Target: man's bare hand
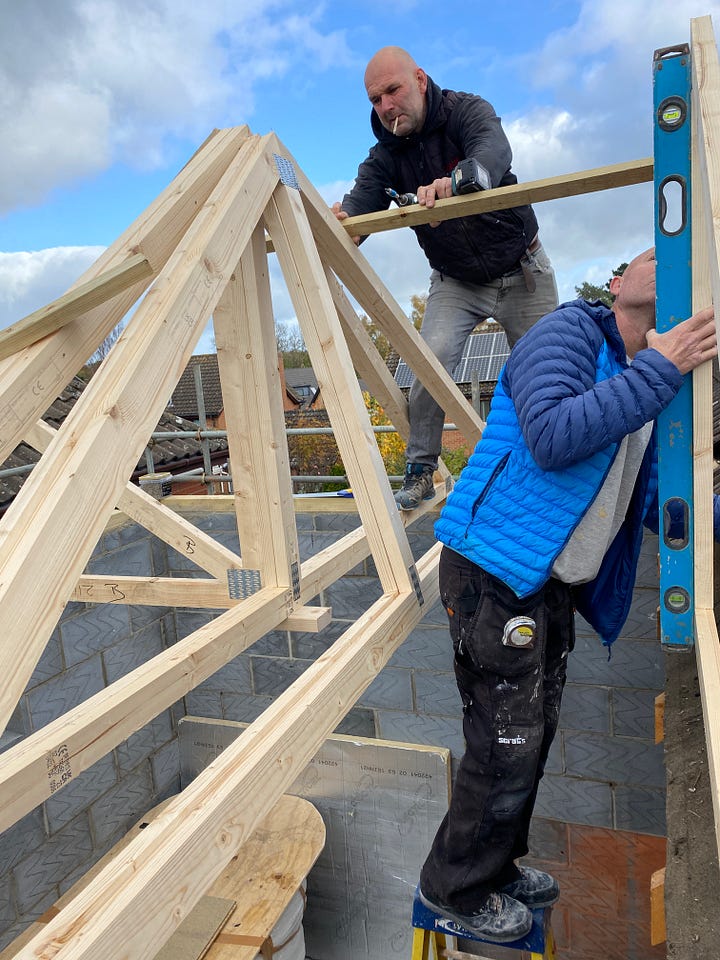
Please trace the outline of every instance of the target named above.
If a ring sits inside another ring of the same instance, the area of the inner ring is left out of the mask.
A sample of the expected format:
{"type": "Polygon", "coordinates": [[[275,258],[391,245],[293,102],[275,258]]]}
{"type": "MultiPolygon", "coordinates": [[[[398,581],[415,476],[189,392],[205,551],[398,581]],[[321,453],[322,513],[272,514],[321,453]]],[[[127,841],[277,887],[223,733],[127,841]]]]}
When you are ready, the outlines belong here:
{"type": "Polygon", "coordinates": [[[679,323],[669,331],[661,334],[654,330],[647,332],[647,346],[657,350],[673,363],[683,375],[717,355],[717,347],[713,307],[708,307],[679,323]]]}
{"type": "Polygon", "coordinates": [[[434,180],[430,185],[418,187],[416,192],[418,200],[418,204],[431,208],[435,205],[436,199],[444,199],[452,196],[452,184],[450,176],[434,180]]]}
{"type": "MultiPolygon", "coordinates": [[[[342,209],[340,202],[335,202],[331,207],[332,212],[335,216],[341,222],[349,217],[348,213],[342,209]]],[[[351,238],[356,245],[360,245],[361,237],[358,235],[351,238]]]]}

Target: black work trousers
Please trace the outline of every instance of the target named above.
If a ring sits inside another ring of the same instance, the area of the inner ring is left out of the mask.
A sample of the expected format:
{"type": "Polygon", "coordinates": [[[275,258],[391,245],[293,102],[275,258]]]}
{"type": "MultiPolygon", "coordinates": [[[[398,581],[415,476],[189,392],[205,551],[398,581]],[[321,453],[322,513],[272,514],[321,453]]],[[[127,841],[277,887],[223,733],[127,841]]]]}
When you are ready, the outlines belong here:
{"type": "Polygon", "coordinates": [[[526,854],[529,826],[538,787],[557,725],[568,655],[574,644],[574,612],[570,586],[551,578],[539,591],[521,600],[504,583],[445,546],[440,559],[440,596],[447,612],[455,656],[456,679],[463,705],[466,750],[458,768],[449,810],[438,831],[421,873],[421,887],[429,897],[466,914],[478,909],[488,894],[519,878],[515,859],[526,854]]]}

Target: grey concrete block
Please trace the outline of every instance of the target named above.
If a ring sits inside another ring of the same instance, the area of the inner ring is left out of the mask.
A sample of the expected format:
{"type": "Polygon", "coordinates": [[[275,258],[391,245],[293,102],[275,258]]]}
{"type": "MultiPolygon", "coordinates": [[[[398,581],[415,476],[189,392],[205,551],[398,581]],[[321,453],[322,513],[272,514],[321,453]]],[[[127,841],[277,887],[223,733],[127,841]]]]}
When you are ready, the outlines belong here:
{"type": "Polygon", "coordinates": [[[0,876],[5,876],[24,856],[40,847],[46,840],[47,836],[44,823],[42,808],[38,807],[0,834],[0,876]]]}
{"type": "MultiPolygon", "coordinates": [[[[613,646],[613,650],[625,639],[656,641],[657,637],[657,606],[659,601],[657,589],[640,589],[636,588],[633,593],[632,604],[626,621],[621,631],[619,639],[613,646]]],[[[577,635],[598,637],[593,629],[584,618],[577,614],[575,620],[577,635]]]]}
{"type": "Polygon", "coordinates": [[[251,647],[252,654],[262,656],[270,656],[286,658],[291,656],[290,649],[290,639],[291,635],[289,631],[281,630],[271,631],[260,638],[251,647]]]}
{"type": "Polygon", "coordinates": [[[131,634],[129,605],[108,603],[90,606],[85,612],[68,620],[60,621],[60,636],[65,663],[70,667],[117,643],[131,634]]]}
{"type": "Polygon", "coordinates": [[[179,608],[175,611],[176,632],[178,640],[183,639],[200,628],[211,622],[219,615],[221,611],[215,610],[190,610],[179,608]]]}
{"type": "Polygon", "coordinates": [[[407,637],[395,652],[389,662],[391,666],[435,672],[453,673],[454,657],[451,639],[446,624],[439,626],[428,624],[423,620],[407,637]]]}
{"type": "Polygon", "coordinates": [[[564,755],[563,736],[562,732],[558,731],[555,736],[550,748],[545,767],[545,772],[548,773],[560,774],[565,773],[565,764],[564,755]]]}
{"type": "Polygon", "coordinates": [[[163,636],[160,622],[154,622],[142,630],[112,647],[105,650],[102,654],[108,685],[146,663],[164,649],[163,636]]]}
{"type": "Polygon", "coordinates": [[[91,658],[84,660],[58,676],[36,687],[28,693],[26,697],[32,729],[37,730],[84,701],[104,687],[102,665],[100,655],[96,655],[91,658]]]}
{"type": "Polygon", "coordinates": [[[615,824],[616,829],[650,834],[660,836],[666,836],[666,804],[665,791],[661,789],[651,789],[619,785],[614,788],[615,810],[615,824]]]}
{"type": "Polygon", "coordinates": [[[241,547],[237,531],[226,531],[220,530],[213,534],[214,537],[219,544],[239,556],[241,555],[241,547]]]}
{"type": "Polygon", "coordinates": [[[462,703],[457,687],[454,673],[439,673],[417,670],[414,674],[414,680],[416,703],[416,709],[420,714],[453,717],[460,723],[462,716],[462,703]]]}
{"type": "Polygon", "coordinates": [[[341,534],[326,532],[311,531],[298,534],[298,545],[300,560],[304,561],[336,543],[340,538],[341,534]]]}
{"type": "Polygon", "coordinates": [[[641,551],[636,572],[636,588],[649,588],[657,591],[659,587],[659,575],[658,554],[659,548],[657,536],[646,532],[641,551]]]}
{"type": "Polygon", "coordinates": [[[134,576],[139,577],[152,575],[153,563],[151,543],[149,537],[127,544],[112,552],[94,557],[88,565],[88,571],[93,574],[101,574],[111,576],[134,576]]]}
{"type": "Polygon", "coordinates": [[[92,842],[86,813],[82,814],[56,834],[48,839],[40,848],[31,853],[16,865],[14,873],[16,886],[18,908],[21,914],[31,909],[41,898],[45,897],[69,874],[90,857],[92,849],[92,842]]]}
{"type": "Polygon", "coordinates": [[[357,736],[371,738],[378,736],[376,722],[376,713],[372,710],[355,707],[351,709],[335,728],[334,733],[352,736],[357,736]]]}
{"type": "Polygon", "coordinates": [[[567,683],[563,695],[560,714],[559,725],[564,729],[585,730],[606,733],[610,733],[610,697],[608,688],[585,684],[567,683]]]}
{"type": "Polygon", "coordinates": [[[636,589],[633,593],[632,605],[620,635],[621,639],[629,638],[640,639],[657,642],[658,632],[658,624],[657,611],[659,600],[658,589],[636,589]]]}
{"type": "Polygon", "coordinates": [[[635,690],[615,687],[611,690],[612,729],[614,734],[620,736],[636,737],[654,740],[655,720],[655,699],[657,695],[657,691],[635,690]]]}
{"type": "Polygon", "coordinates": [[[173,608],[160,606],[136,606],[134,605],[129,607],[131,628],[132,632],[136,632],[157,621],[161,621],[171,613],[173,608]]]}
{"type": "Polygon", "coordinates": [[[157,751],[151,758],[151,766],[154,789],[156,795],[161,793],[170,786],[176,784],[180,774],[179,744],[176,737],[157,751]]]}
{"type": "Polygon", "coordinates": [[[130,736],[124,743],[119,745],[115,751],[118,765],[121,775],[129,772],[173,738],[173,725],[170,710],[165,710],[142,728],[130,736]]]}
{"type": "Polygon", "coordinates": [[[612,646],[612,654],[609,660],[607,648],[603,647],[597,636],[577,636],[575,650],[570,655],[568,663],[568,680],[576,683],[605,686],[632,687],[661,691],[664,687],[664,665],[660,644],[637,640],[618,640],[612,646]]]}
{"type": "Polygon", "coordinates": [[[303,532],[315,529],[315,515],[308,513],[295,513],[296,528],[298,532],[303,532]]]}
{"type": "Polygon", "coordinates": [[[13,925],[17,919],[14,896],[9,875],[0,877],[0,932],[3,932],[13,925]]]}
{"type": "Polygon", "coordinates": [[[114,552],[128,545],[139,541],[150,540],[152,535],[145,528],[138,524],[133,522],[129,522],[123,524],[104,534],[100,541],[99,548],[94,552],[93,557],[103,554],[114,552]]]}
{"type": "Polygon", "coordinates": [[[117,771],[112,752],[98,761],[49,797],[45,803],[48,826],[51,833],[55,833],[82,811],[88,808],[92,802],[117,783],[117,771]]]}
{"type": "Polygon", "coordinates": [[[354,621],[366,611],[382,594],[382,590],[378,580],[364,577],[351,578],[343,577],[323,592],[324,604],[333,608],[333,617],[337,619],[346,619],[354,621]]]}
{"type": "Polygon", "coordinates": [[[660,787],[664,786],[665,778],[662,747],[646,740],[604,736],[593,734],[566,733],[564,737],[566,767],[568,775],[620,783],[660,787]]]}
{"type": "Polygon", "coordinates": [[[23,733],[14,731],[7,729],[0,735],[0,753],[3,753],[20,742],[23,738],[23,733]]]}
{"type": "Polygon", "coordinates": [[[568,828],[564,823],[537,816],[533,816],[530,827],[528,843],[530,857],[544,861],[562,864],[567,864],[569,847],[568,828]]]}
{"type": "Polygon", "coordinates": [[[94,803],[90,809],[90,816],[96,845],[100,846],[120,831],[126,830],[153,805],[153,792],[150,768],[149,764],[143,764],[132,774],[128,776],[115,787],[106,793],[94,803]]]}
{"type": "Polygon", "coordinates": [[[343,534],[356,529],[360,526],[360,520],[358,512],[354,511],[342,514],[317,514],[315,518],[315,529],[319,531],[334,531],[343,534]]]}
{"type": "Polygon", "coordinates": [[[27,912],[10,927],[7,928],[0,936],[0,949],[3,949],[22,934],[31,925],[49,909],[53,906],[57,899],[58,893],[58,888],[53,887],[50,892],[33,905],[27,912]]]}
{"type": "MultiPolygon", "coordinates": [[[[317,633],[302,633],[294,632],[290,633],[290,648],[294,658],[313,660],[327,651],[332,644],[347,630],[348,626],[347,622],[332,620],[328,626],[317,633]]],[[[259,652],[253,648],[253,653],[259,652]]]]}
{"type": "Polygon", "coordinates": [[[379,737],[409,743],[417,743],[449,748],[454,756],[459,757],[464,753],[465,746],[460,722],[451,718],[422,716],[414,713],[384,710],[377,710],[376,715],[379,737]]]}
{"type": "Polygon", "coordinates": [[[299,660],[286,660],[251,656],[251,660],[253,680],[253,690],[256,695],[275,697],[281,693],[310,666],[311,661],[299,660]]]}
{"type": "Polygon", "coordinates": [[[246,653],[242,653],[222,667],[200,685],[200,689],[214,690],[231,693],[252,693],[252,682],[250,662],[250,656],[246,653]]]}
{"type": "Polygon", "coordinates": [[[250,723],[257,719],[266,708],[273,702],[273,698],[268,696],[257,696],[246,693],[241,694],[223,693],[220,696],[223,719],[239,722],[250,723]]]}
{"type": "Polygon", "coordinates": [[[408,535],[408,539],[412,554],[416,562],[435,545],[436,539],[432,533],[422,533],[418,531],[413,527],[408,535]]]}
{"type": "Polygon", "coordinates": [[[34,670],[26,689],[30,689],[62,672],[65,666],[62,654],[59,637],[59,632],[56,630],[50,638],[34,670]]]}
{"type": "Polygon", "coordinates": [[[593,826],[612,827],[612,798],[609,783],[546,774],[540,782],[535,809],[535,815],[564,822],[585,824],[593,826]]]}
{"type": "Polygon", "coordinates": [[[196,527],[211,535],[215,536],[219,532],[224,531],[237,532],[237,520],[234,512],[217,512],[213,513],[205,513],[187,514],[188,521],[196,527]]]}
{"type": "Polygon", "coordinates": [[[157,538],[153,537],[151,541],[151,550],[153,575],[158,576],[166,576],[170,575],[170,570],[168,562],[168,552],[170,549],[165,543],[157,538]]]}
{"type": "Polygon", "coordinates": [[[449,631],[447,614],[439,598],[432,606],[428,607],[427,602],[423,608],[423,617],[420,624],[421,627],[432,625],[440,626],[449,631]]]}
{"type": "Polygon", "coordinates": [[[7,731],[24,735],[27,735],[30,731],[30,720],[27,702],[27,698],[24,694],[18,702],[15,707],[8,722],[7,731]]]}
{"type": "Polygon", "coordinates": [[[358,705],[372,708],[376,707],[409,711],[413,709],[413,695],[410,675],[408,671],[386,667],[371,683],[357,701],[358,705]]]}
{"type": "Polygon", "coordinates": [[[212,691],[200,689],[196,689],[187,693],[185,699],[187,714],[203,718],[223,719],[223,711],[220,691],[212,691]]]}

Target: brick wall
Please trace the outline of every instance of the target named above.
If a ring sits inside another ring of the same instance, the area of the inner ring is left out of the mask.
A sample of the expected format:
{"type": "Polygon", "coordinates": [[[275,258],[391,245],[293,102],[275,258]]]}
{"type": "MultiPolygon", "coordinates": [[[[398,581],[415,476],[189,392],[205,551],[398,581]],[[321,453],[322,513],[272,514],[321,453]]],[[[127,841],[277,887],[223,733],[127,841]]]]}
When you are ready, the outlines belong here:
{"type": "MultiPolygon", "coordinates": [[[[333,622],[319,634],[273,631],[55,795],[0,837],[0,947],[40,915],[148,809],[179,789],[179,765],[175,727],[177,717],[184,714],[251,722],[381,594],[372,559],[368,559],[317,598],[317,603],[333,607],[333,622]]],[[[664,687],[663,660],[656,637],[655,608],[657,603],[656,538],[649,538],[644,545],[633,609],[622,638],[613,647],[612,659],[580,618],[576,648],[571,658],[559,729],[537,800],[532,852],[552,862],[564,851],[568,824],[664,836],[664,775],[662,747],[654,745],[654,698],[664,687]]],[[[34,673],[1,746],[5,747],[34,731],[206,622],[217,612],[150,607],[96,606],[70,603],[34,673]]],[[[338,732],[449,747],[457,761],[463,750],[460,703],[454,681],[451,649],[444,612],[438,603],[425,616],[338,727],[338,732]]],[[[188,560],[132,523],[104,535],[90,563],[88,572],[139,575],[198,575],[188,560]]],[[[301,560],[307,558],[357,526],[355,514],[297,514],[301,560]]],[[[220,514],[190,518],[232,549],[239,549],[233,515],[220,514]]],[[[431,514],[409,529],[409,540],[416,559],[433,544],[431,514]]]]}

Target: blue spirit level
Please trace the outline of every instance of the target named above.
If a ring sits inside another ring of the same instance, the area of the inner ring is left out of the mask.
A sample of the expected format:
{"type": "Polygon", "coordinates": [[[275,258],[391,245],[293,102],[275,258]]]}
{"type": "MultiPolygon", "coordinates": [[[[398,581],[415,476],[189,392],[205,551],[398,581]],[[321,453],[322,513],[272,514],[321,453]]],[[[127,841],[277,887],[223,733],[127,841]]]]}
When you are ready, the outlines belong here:
{"type": "MultiPolygon", "coordinates": [[[[656,50],[653,61],[654,97],[654,158],[657,331],[665,332],[692,314],[691,256],[690,99],[690,58],[688,45],[656,50]]],[[[680,391],[658,420],[658,456],[660,523],[660,627],[662,643],[687,646],[694,644],[693,499],[693,454],[692,437],[693,415],[692,378],[688,374],[680,391]]]]}

